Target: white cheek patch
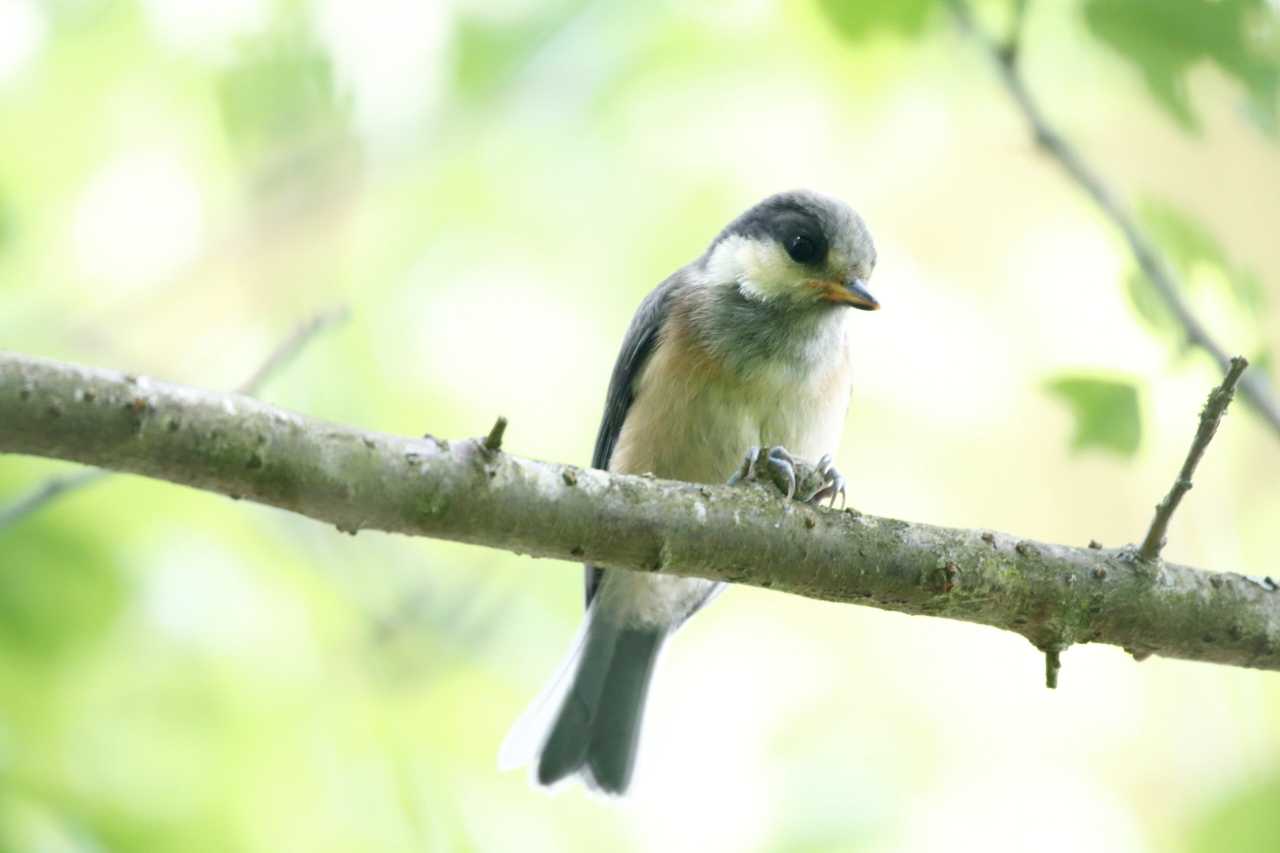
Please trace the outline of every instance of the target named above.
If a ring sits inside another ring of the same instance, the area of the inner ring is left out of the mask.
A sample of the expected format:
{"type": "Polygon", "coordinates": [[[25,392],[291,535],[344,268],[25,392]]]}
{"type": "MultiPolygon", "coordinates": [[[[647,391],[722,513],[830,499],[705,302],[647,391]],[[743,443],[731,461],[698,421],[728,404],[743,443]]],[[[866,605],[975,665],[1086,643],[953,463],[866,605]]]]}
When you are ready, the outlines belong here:
{"type": "Polygon", "coordinates": [[[745,295],[764,301],[785,297],[794,297],[804,277],[780,246],[772,241],[754,240],[735,235],[723,241],[714,249],[706,265],[707,284],[737,282],[745,295]]]}
{"type": "Polygon", "coordinates": [[[734,282],[742,283],[746,275],[742,257],[749,252],[749,242],[741,236],[733,236],[724,240],[714,248],[705,266],[705,284],[712,285],[734,282]]]}

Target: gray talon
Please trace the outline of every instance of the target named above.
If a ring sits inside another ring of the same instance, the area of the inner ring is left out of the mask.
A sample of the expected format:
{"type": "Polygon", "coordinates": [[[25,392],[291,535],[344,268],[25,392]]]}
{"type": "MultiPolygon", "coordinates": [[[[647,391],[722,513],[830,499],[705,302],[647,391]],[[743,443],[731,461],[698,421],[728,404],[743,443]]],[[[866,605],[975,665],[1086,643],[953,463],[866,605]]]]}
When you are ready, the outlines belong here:
{"type": "Polygon", "coordinates": [[[795,496],[797,487],[797,479],[794,459],[781,447],[773,447],[769,451],[765,462],[771,477],[776,485],[784,491],[786,497],[790,499],[795,496]]]}
{"type": "Polygon", "coordinates": [[[829,506],[834,508],[836,497],[840,497],[842,509],[845,505],[846,499],[846,481],[843,475],[835,468],[829,455],[824,455],[818,464],[817,469],[824,479],[824,483],[810,499],[813,504],[819,504],[824,500],[829,500],[829,506]]]}
{"type": "Polygon", "coordinates": [[[740,482],[745,481],[749,482],[755,480],[755,468],[761,449],[757,446],[752,446],[746,453],[742,462],[739,468],[731,477],[728,481],[728,485],[736,485],[740,482]]]}
{"type": "Polygon", "coordinates": [[[788,451],[782,446],[774,446],[769,449],[768,455],[772,458],[780,459],[789,464],[794,465],[794,459],[788,451]]]}
{"type": "Polygon", "coordinates": [[[789,498],[817,505],[826,499],[833,508],[838,495],[843,508],[846,498],[846,480],[834,465],[830,454],[823,455],[815,465],[795,458],[783,446],[773,446],[766,449],[753,445],[746,453],[740,466],[728,481],[731,486],[744,482],[769,481],[789,498]]]}

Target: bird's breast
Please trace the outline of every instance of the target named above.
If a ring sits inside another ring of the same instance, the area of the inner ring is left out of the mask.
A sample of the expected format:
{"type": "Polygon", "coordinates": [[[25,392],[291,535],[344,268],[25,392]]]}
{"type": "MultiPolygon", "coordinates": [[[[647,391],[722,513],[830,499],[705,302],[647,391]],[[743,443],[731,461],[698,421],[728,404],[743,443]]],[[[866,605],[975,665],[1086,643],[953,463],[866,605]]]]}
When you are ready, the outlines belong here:
{"type": "Polygon", "coordinates": [[[793,454],[812,460],[836,450],[849,400],[849,350],[842,323],[833,323],[806,342],[805,357],[763,359],[744,370],[729,365],[677,323],[668,328],[634,386],[635,397],[622,427],[609,469],[629,473],[651,472],[660,477],[710,483],[725,482],[751,446],[785,445],[793,454]]]}

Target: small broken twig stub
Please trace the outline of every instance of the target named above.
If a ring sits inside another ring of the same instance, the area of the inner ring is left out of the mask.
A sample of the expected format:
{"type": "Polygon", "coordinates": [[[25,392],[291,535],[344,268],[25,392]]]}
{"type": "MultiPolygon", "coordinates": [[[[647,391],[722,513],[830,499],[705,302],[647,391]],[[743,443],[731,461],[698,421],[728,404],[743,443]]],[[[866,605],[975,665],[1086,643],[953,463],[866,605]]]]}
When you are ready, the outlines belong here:
{"type": "Polygon", "coordinates": [[[1178,476],[1166,497],[1156,507],[1156,512],[1146,536],[1139,549],[1139,558],[1149,563],[1158,559],[1166,541],[1169,523],[1181,500],[1192,487],[1192,475],[1217,431],[1220,422],[1233,397],[1235,388],[1248,364],[1244,357],[1237,356],[1232,359],[1227,373],[1220,385],[1211,392],[1201,412],[1198,428],[1178,476]]]}
{"type": "Polygon", "coordinates": [[[493,454],[501,450],[503,440],[508,423],[506,416],[499,415],[490,431],[482,442],[483,449],[489,454],[493,454]]]}
{"type": "Polygon", "coordinates": [[[1046,687],[1050,689],[1056,689],[1058,685],[1058,679],[1061,667],[1061,647],[1053,646],[1044,650],[1045,664],[1045,679],[1046,687]]]}

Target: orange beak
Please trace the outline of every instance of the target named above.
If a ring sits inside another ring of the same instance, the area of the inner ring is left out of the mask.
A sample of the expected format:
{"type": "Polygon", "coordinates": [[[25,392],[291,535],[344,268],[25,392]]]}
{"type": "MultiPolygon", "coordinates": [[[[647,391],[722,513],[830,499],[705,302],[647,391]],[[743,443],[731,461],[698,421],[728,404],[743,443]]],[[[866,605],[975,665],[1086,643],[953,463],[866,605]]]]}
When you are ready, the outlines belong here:
{"type": "Polygon", "coordinates": [[[850,305],[861,310],[878,310],[880,306],[878,302],[870,293],[860,279],[852,278],[846,281],[822,281],[816,283],[822,291],[823,298],[832,302],[850,305]]]}

